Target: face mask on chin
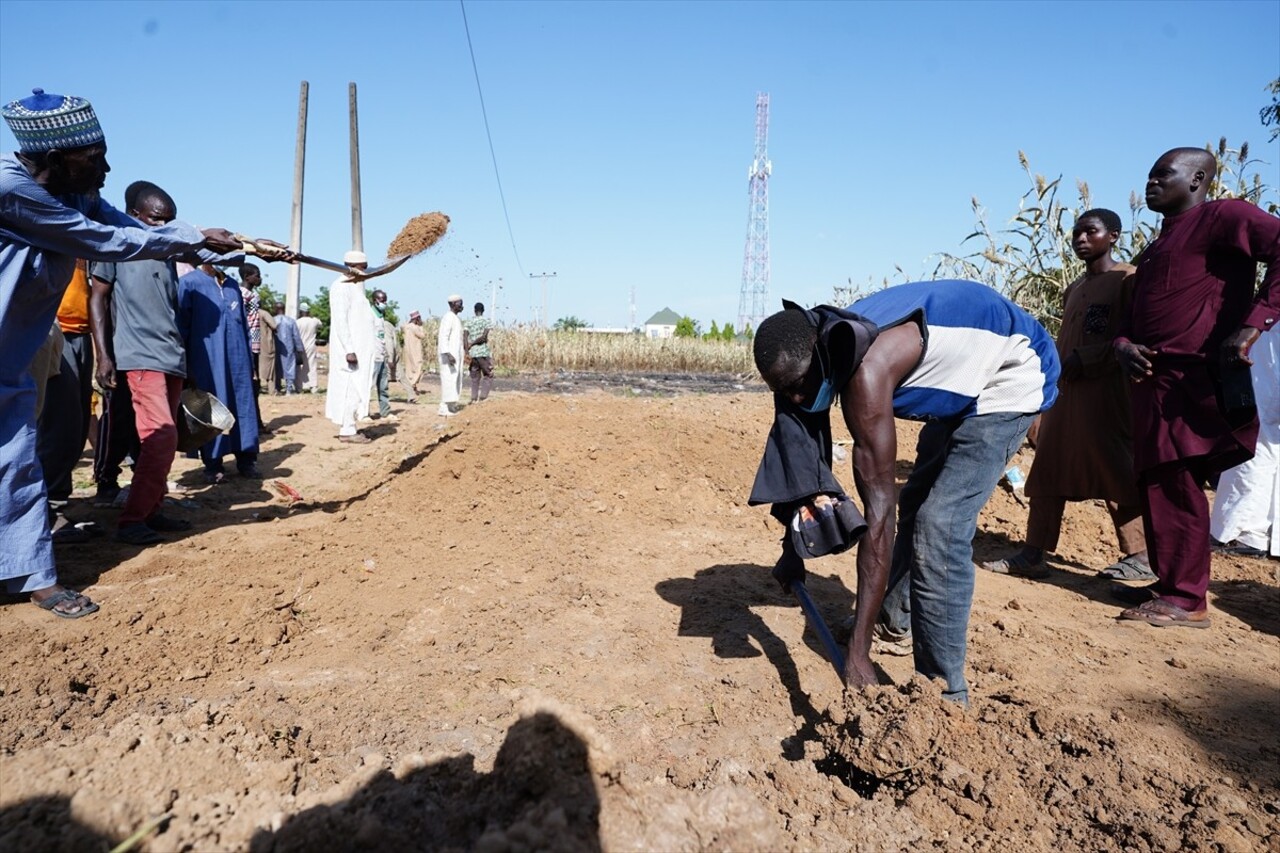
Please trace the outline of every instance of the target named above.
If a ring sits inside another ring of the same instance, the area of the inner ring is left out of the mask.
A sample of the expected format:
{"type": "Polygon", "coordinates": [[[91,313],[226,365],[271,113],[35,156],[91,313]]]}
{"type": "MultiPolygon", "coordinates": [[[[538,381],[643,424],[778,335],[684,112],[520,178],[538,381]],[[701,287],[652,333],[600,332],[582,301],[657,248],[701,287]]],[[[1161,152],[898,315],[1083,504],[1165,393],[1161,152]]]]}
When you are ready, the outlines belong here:
{"type": "Polygon", "coordinates": [[[799,408],[803,411],[810,413],[817,413],[829,410],[834,400],[834,382],[828,374],[827,364],[821,346],[817,345],[814,350],[822,375],[822,380],[812,402],[808,405],[800,404],[799,408]]]}

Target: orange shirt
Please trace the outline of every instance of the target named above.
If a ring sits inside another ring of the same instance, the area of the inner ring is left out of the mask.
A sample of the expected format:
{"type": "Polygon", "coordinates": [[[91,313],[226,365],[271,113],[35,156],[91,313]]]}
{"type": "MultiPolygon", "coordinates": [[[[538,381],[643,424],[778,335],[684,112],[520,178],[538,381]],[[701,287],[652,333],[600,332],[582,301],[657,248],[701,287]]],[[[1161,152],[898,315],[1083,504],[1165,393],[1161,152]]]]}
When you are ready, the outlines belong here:
{"type": "Polygon", "coordinates": [[[84,334],[89,332],[88,304],[89,296],[89,288],[87,272],[87,261],[77,259],[74,273],[58,309],[57,318],[61,331],[65,334],[84,334]]]}

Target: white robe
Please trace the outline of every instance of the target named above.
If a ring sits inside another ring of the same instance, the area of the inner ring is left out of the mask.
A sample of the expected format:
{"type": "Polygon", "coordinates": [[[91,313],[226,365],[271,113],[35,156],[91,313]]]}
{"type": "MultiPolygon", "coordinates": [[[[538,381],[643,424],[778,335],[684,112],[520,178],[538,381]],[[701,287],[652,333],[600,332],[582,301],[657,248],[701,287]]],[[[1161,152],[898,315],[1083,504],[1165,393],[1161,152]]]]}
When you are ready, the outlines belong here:
{"type": "Polygon", "coordinates": [[[457,314],[449,309],[441,319],[438,337],[438,353],[441,387],[441,405],[459,402],[460,397],[463,335],[461,323],[457,314]],[[453,364],[449,365],[444,357],[446,353],[453,356],[453,364]]]}
{"type": "Polygon", "coordinates": [[[1280,330],[1273,329],[1262,334],[1249,353],[1253,360],[1252,381],[1260,424],[1260,429],[1254,458],[1221,474],[1210,521],[1210,533],[1216,539],[1225,543],[1235,540],[1245,545],[1267,551],[1274,557],[1280,557],[1280,330]]]}
{"type": "Polygon", "coordinates": [[[305,370],[300,370],[298,380],[305,388],[313,390],[317,387],[318,378],[317,365],[317,333],[321,323],[317,318],[307,316],[298,318],[296,322],[301,336],[306,357],[306,363],[305,370]]]}
{"type": "Polygon", "coordinates": [[[340,426],[352,426],[356,421],[369,416],[369,402],[373,381],[374,356],[379,347],[374,331],[374,313],[361,282],[340,278],[330,288],[329,375],[325,411],[326,417],[340,426]],[[353,369],[346,360],[347,353],[355,353],[359,362],[353,369]]]}

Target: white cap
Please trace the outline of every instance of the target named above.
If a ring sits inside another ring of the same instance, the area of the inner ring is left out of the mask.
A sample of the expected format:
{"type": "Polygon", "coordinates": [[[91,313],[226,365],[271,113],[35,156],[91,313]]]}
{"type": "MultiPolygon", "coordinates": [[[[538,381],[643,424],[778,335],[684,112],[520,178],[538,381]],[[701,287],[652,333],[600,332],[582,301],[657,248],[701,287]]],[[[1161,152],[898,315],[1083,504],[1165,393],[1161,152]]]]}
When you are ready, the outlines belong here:
{"type": "Polygon", "coordinates": [[[454,294],[448,297],[447,300],[448,303],[458,302],[462,302],[464,300],[460,295],[454,294]]]}
{"type": "Polygon", "coordinates": [[[367,257],[364,252],[352,250],[345,253],[343,259],[344,264],[348,265],[363,264],[367,264],[367,257]]]}

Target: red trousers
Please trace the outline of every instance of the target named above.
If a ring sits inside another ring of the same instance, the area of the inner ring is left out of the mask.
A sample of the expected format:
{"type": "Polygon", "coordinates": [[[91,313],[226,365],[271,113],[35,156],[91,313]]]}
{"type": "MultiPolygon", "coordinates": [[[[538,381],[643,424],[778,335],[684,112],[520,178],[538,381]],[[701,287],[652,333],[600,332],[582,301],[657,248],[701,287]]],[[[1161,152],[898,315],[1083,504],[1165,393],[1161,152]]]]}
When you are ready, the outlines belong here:
{"type": "Polygon", "coordinates": [[[1190,612],[1202,610],[1207,606],[1206,596],[1210,574],[1210,508],[1204,489],[1209,477],[1219,469],[1209,464],[1207,456],[1191,458],[1162,464],[1139,473],[1139,485],[1150,565],[1157,576],[1157,589],[1159,597],[1190,612]]]}
{"type": "Polygon", "coordinates": [[[174,460],[178,441],[176,421],[183,381],[181,377],[150,370],[125,371],[132,399],[140,448],[135,464],[128,497],[119,520],[120,527],[143,522],[160,509],[167,490],[167,478],[174,460]]]}

